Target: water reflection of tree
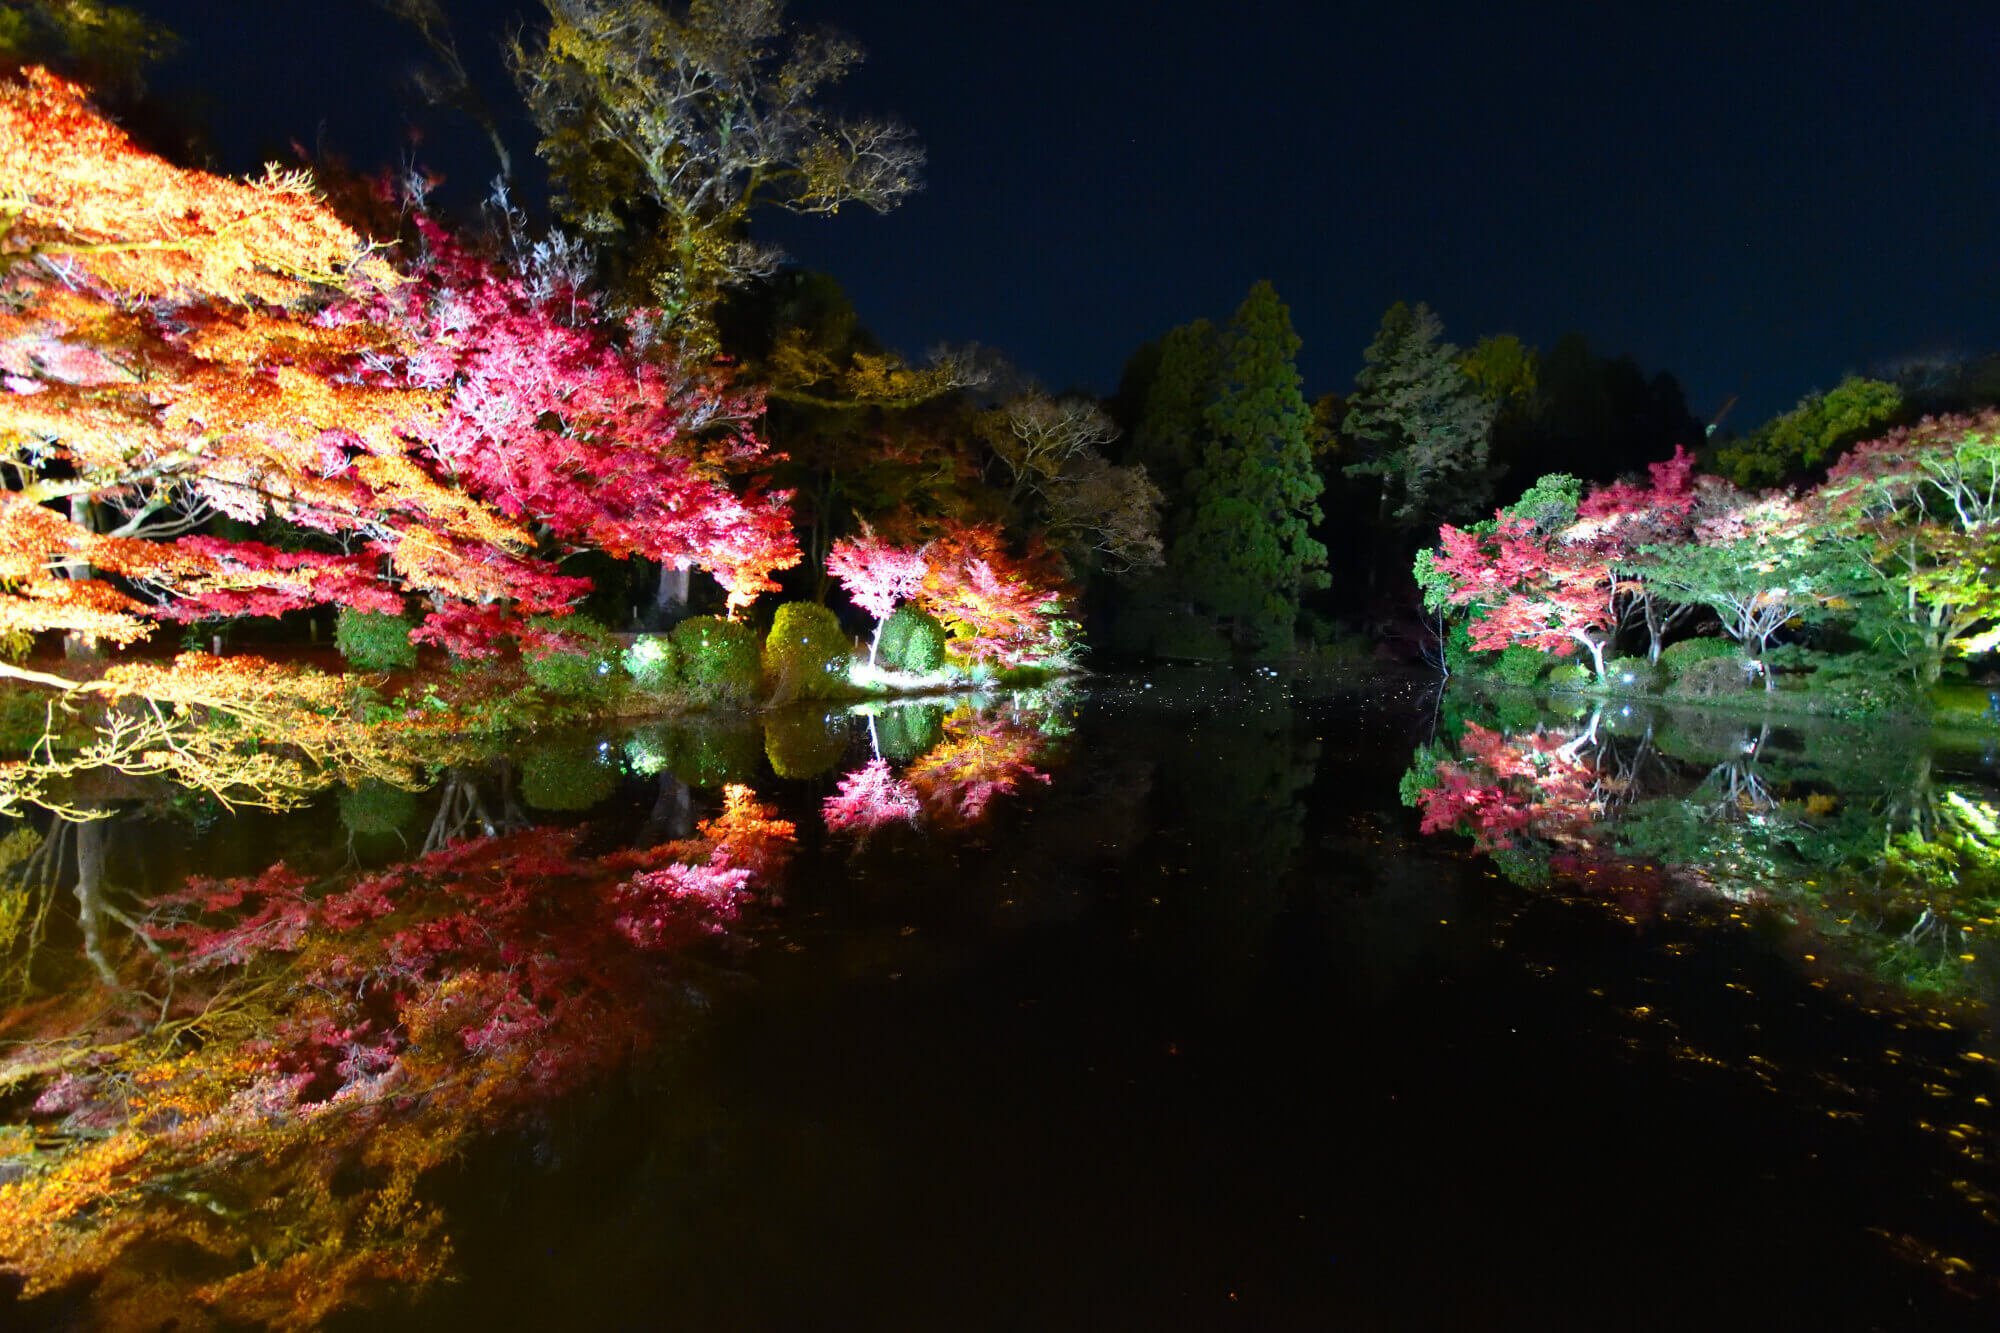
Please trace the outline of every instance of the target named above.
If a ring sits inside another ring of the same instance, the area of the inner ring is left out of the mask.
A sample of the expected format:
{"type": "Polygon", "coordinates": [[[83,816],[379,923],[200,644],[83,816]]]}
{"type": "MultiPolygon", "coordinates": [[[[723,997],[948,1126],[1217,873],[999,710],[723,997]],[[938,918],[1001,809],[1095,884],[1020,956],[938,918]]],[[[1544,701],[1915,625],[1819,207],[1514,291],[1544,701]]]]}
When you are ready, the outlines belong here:
{"type": "MultiPolygon", "coordinates": [[[[425,1181],[474,1137],[548,1103],[623,1061],[657,1024],[663,967],[729,919],[753,878],[774,873],[792,831],[742,788],[696,838],[586,854],[578,830],[533,829],[467,841],[377,870],[320,877],[277,866],[245,879],[189,881],[136,922],[154,953],[84,943],[94,965],[78,984],[12,1006],[0,1019],[0,1097],[16,1123],[0,1126],[0,1251],[34,1294],[94,1282],[93,1315],[106,1326],[315,1325],[340,1306],[431,1281],[446,1264],[445,1220],[425,1199],[425,1181]]],[[[61,831],[19,859],[19,882],[54,883],[64,859],[77,865],[81,904],[104,891],[104,820],[61,831]]]]}
{"type": "Polygon", "coordinates": [[[1144,935],[1159,965],[1198,981],[1216,1002],[1239,1001],[1257,976],[1277,923],[1298,886],[1308,813],[1307,795],[1317,774],[1320,746],[1282,682],[1257,675],[1228,682],[1228,699],[1207,694],[1184,700],[1169,694],[1167,716],[1148,716],[1143,746],[1157,752],[1152,841],[1138,853],[1141,863],[1155,862],[1159,873],[1147,880],[1159,900],[1158,913],[1146,913],[1144,935]]]}
{"type": "Polygon", "coordinates": [[[1614,883],[1657,866],[1674,890],[1770,904],[1897,984],[1954,991],[1968,983],[1986,926],[2000,915],[2000,811],[1985,784],[1939,780],[1922,738],[1900,744],[1830,729],[1798,730],[1717,713],[1642,715],[1630,721],[1599,706],[1583,721],[1542,717],[1532,726],[1498,731],[1466,718],[1444,742],[1420,750],[1405,781],[1405,796],[1425,810],[1425,832],[1465,832],[1515,878],[1535,883],[1556,870],[1574,882],[1614,883]]]}

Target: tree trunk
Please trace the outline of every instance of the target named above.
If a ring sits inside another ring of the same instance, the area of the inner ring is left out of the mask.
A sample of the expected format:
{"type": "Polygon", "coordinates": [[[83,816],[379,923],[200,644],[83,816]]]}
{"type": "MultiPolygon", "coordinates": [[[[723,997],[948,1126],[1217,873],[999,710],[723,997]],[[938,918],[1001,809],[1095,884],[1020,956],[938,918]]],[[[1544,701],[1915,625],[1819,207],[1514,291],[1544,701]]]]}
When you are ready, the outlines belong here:
{"type": "Polygon", "coordinates": [[[88,819],[78,824],[75,831],[77,872],[75,889],[85,955],[105,985],[114,988],[118,985],[116,973],[109,960],[104,948],[104,924],[107,916],[105,898],[104,872],[107,819],[88,819]]]}
{"type": "Polygon", "coordinates": [[[686,615],[690,588],[690,567],[662,565],[649,618],[649,628],[663,629],[686,615]]]}

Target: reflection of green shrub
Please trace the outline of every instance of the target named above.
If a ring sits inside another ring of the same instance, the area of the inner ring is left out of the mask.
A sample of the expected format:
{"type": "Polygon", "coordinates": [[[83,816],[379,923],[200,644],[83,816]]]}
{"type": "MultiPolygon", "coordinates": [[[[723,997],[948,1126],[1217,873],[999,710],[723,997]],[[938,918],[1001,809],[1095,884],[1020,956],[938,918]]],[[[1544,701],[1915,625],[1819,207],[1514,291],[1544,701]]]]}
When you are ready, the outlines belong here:
{"type": "Polygon", "coordinates": [[[1496,697],[1495,704],[1500,730],[1510,733],[1532,730],[1541,719],[1542,709],[1532,696],[1507,694],[1496,697]]]}
{"type": "Polygon", "coordinates": [[[815,708],[783,710],[765,718],[765,749],[773,770],[781,778],[808,778],[827,772],[837,766],[845,755],[848,741],[844,719],[836,719],[815,708]]]}
{"type": "Polygon", "coordinates": [[[520,762],[520,795],[525,802],[540,809],[555,811],[588,809],[614,794],[622,777],[615,759],[602,746],[580,740],[567,745],[548,744],[531,749],[520,762]]]}
{"type": "Polygon", "coordinates": [[[0,688],[0,753],[18,753],[27,751],[43,740],[52,721],[58,732],[66,729],[63,723],[72,717],[59,708],[51,715],[47,696],[29,688],[0,688]]]}
{"type": "Polygon", "coordinates": [[[874,718],[876,736],[882,756],[897,763],[905,763],[929,751],[942,739],[943,707],[933,704],[888,707],[874,718]]]}
{"type": "Polygon", "coordinates": [[[410,640],[411,623],[403,616],[341,608],[336,618],[335,645],[342,657],[350,666],[363,671],[388,671],[415,666],[417,659],[417,648],[410,640]]]}
{"type": "Polygon", "coordinates": [[[1525,686],[1532,684],[1549,664],[1549,656],[1541,650],[1521,644],[1510,644],[1500,652],[1494,669],[1499,678],[1512,685],[1525,686]]]}
{"type": "Polygon", "coordinates": [[[640,635],[624,652],[622,660],[625,670],[639,688],[650,691],[668,690],[679,681],[679,655],[670,637],[663,634],[640,635]]]}
{"type": "Polygon", "coordinates": [[[905,603],[897,608],[884,624],[877,649],[877,664],[886,669],[922,674],[935,673],[944,663],[947,633],[941,622],[913,604],[905,603]]]}
{"type": "Polygon", "coordinates": [[[1738,647],[1733,640],[1717,637],[1698,637],[1683,640],[1670,644],[1662,650],[1658,664],[1670,681],[1677,681],[1684,672],[1698,662],[1740,655],[1738,647]]]}
{"type": "Polygon", "coordinates": [[[675,775],[691,786],[712,787],[727,783],[752,782],[758,777],[763,748],[761,731],[753,725],[722,726],[700,723],[677,730],[674,737],[672,765],[675,775]]]}
{"type": "Polygon", "coordinates": [[[621,648],[613,632],[581,614],[561,617],[533,617],[531,627],[561,638],[563,647],[536,646],[523,653],[523,669],[534,683],[552,694],[570,698],[607,689],[621,648]]]}
{"type": "Polygon", "coordinates": [[[775,699],[815,699],[831,697],[845,691],[852,649],[834,613],[817,603],[794,602],[779,606],[763,650],[763,673],[775,699]]]}
{"type": "Polygon", "coordinates": [[[359,787],[341,791],[338,802],[341,821],[351,834],[363,836],[395,834],[412,822],[417,814],[417,801],[413,793],[373,779],[364,781],[359,787]]]}
{"type": "Polygon", "coordinates": [[[759,638],[757,632],[745,623],[709,616],[687,618],[674,627],[669,637],[678,659],[682,680],[693,693],[711,702],[744,702],[756,696],[759,683],[759,638]]]}

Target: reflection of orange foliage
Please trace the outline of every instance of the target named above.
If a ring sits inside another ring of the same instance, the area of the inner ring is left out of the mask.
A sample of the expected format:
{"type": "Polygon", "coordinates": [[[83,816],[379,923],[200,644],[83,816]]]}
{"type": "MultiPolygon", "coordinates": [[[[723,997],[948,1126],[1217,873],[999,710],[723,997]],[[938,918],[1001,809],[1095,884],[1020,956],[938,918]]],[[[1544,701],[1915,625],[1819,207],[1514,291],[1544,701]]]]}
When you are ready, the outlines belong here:
{"type": "Polygon", "coordinates": [[[717,854],[727,865],[748,869],[759,881],[774,877],[789,859],[796,845],[796,824],[776,817],[774,807],[758,800],[754,789],[742,784],[725,785],[724,811],[700,825],[703,836],[714,844],[717,854]]]}
{"type": "Polygon", "coordinates": [[[166,1015],[141,995],[0,1016],[0,1088],[32,1096],[33,1136],[0,1143],[26,1171],[0,1189],[0,1258],[36,1295],[90,1280],[93,1325],[108,1328],[318,1327],[336,1311],[420,1289],[448,1267],[447,1218],[422,1196],[425,1179],[477,1139],[612,1070],[649,1036],[663,951],[709,935],[736,912],[752,858],[773,858],[792,832],[746,789],[736,789],[702,841],[584,856],[573,832],[541,829],[468,843],[371,873],[319,884],[280,865],[244,881],[197,881],[157,902],[150,934],[176,966],[166,1015]]]}
{"type": "Polygon", "coordinates": [[[971,823],[981,818],[995,795],[1014,792],[1024,779],[1049,783],[1049,776],[1033,766],[1047,743],[1038,732],[1007,713],[987,717],[967,707],[945,719],[946,741],[909,765],[903,777],[917,793],[927,816],[945,823],[971,823]]]}

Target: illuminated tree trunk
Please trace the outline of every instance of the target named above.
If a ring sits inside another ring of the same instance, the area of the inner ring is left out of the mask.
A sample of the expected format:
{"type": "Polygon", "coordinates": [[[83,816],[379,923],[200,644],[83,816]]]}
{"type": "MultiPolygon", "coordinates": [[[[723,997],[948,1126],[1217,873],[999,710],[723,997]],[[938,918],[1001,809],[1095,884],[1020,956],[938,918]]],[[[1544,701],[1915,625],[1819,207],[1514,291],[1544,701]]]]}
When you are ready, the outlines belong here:
{"type": "Polygon", "coordinates": [[[108,914],[105,896],[104,871],[106,842],[105,831],[109,821],[105,819],[90,819],[78,823],[75,830],[77,875],[75,889],[85,954],[105,986],[116,987],[119,981],[104,949],[104,923],[108,914]]]}

